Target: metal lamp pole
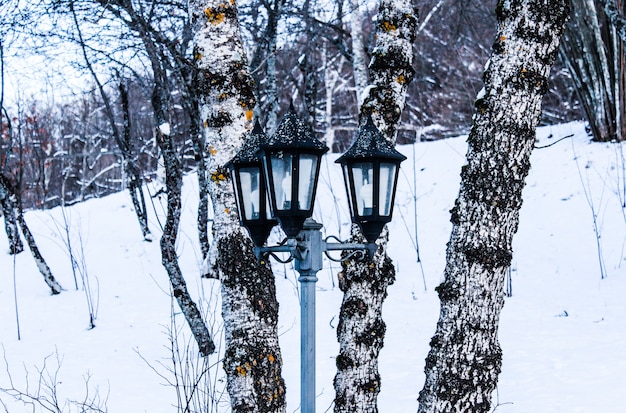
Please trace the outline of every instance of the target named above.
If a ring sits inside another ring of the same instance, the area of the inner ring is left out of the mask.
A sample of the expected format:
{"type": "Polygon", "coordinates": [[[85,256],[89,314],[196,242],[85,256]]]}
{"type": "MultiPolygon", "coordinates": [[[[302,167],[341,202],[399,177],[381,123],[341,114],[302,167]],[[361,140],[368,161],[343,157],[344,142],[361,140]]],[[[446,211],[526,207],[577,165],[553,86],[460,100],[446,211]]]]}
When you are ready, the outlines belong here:
{"type": "Polygon", "coordinates": [[[260,258],[263,253],[289,252],[295,261],[295,268],[299,275],[298,281],[301,285],[300,293],[301,329],[301,413],[315,413],[316,365],[316,292],[317,272],[323,268],[323,253],[327,251],[341,251],[345,250],[360,251],[366,251],[369,257],[373,256],[377,245],[373,243],[331,243],[322,239],[321,224],[308,217],[304,222],[303,227],[295,239],[289,239],[287,244],[278,246],[260,247],[255,247],[256,254],[260,258]]]}
{"type": "Polygon", "coordinates": [[[315,295],[316,283],[318,279],[316,275],[318,271],[322,269],[322,225],[309,218],[304,224],[303,229],[296,238],[298,242],[295,258],[295,268],[300,274],[298,281],[301,285],[301,406],[302,413],[315,413],[315,407],[316,351],[315,347],[316,337],[316,319],[315,310],[316,306],[315,295]]]}

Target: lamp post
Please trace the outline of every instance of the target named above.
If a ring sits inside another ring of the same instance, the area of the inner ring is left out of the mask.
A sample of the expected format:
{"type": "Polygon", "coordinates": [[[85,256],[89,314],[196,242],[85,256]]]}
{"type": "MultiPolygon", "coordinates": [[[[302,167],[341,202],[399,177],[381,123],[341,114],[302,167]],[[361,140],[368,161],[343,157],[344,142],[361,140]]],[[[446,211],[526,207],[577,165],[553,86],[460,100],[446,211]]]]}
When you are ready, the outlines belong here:
{"type": "Polygon", "coordinates": [[[329,149],[315,137],[290,107],[289,113],[282,120],[273,137],[267,138],[257,124],[243,147],[228,164],[232,177],[241,224],[248,229],[255,244],[255,252],[259,260],[263,254],[273,254],[277,252],[289,252],[299,273],[301,316],[301,412],[315,413],[315,285],[318,271],[323,267],[323,253],[330,257],[327,251],[367,251],[363,256],[372,257],[376,249],[375,242],[385,224],[390,221],[400,162],[407,158],[397,152],[375,127],[370,119],[359,131],[351,148],[337,160],[343,166],[345,183],[349,198],[352,221],[360,225],[368,242],[364,244],[341,242],[329,242],[321,236],[322,225],[311,219],[322,155],[329,149]],[[281,246],[264,246],[268,234],[277,219],[288,238],[281,246]],[[262,206],[265,195],[269,206],[269,216],[262,206]]]}

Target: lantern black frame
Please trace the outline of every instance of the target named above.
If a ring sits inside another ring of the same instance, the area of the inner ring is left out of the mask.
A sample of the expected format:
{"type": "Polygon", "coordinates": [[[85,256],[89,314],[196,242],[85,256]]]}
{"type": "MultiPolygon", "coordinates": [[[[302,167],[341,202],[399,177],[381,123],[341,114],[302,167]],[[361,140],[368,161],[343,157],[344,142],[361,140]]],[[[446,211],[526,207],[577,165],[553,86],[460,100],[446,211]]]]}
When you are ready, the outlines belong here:
{"type": "Polygon", "coordinates": [[[369,116],[364,124],[359,129],[356,139],[350,148],[335,161],[342,166],[346,190],[348,195],[352,222],[359,225],[367,241],[371,243],[376,241],[385,225],[391,221],[399,173],[400,163],[407,158],[395,149],[393,143],[386,139],[382,133],[378,130],[369,116]],[[363,190],[363,186],[356,187],[354,171],[359,164],[366,164],[373,170],[370,194],[371,198],[371,203],[367,210],[359,213],[359,201],[363,199],[359,192],[363,190]],[[393,165],[395,169],[389,191],[389,205],[382,205],[380,201],[381,177],[381,169],[386,165],[393,165]],[[387,210],[383,210],[385,206],[387,210]]]}
{"type": "Polygon", "coordinates": [[[302,229],[305,220],[312,216],[316,194],[322,155],[328,151],[327,147],[313,136],[312,131],[297,117],[292,106],[289,111],[280,122],[274,135],[266,141],[260,145],[261,158],[272,216],[277,219],[286,235],[291,238],[295,237],[302,229]],[[284,182],[279,183],[274,179],[282,175],[280,171],[273,169],[279,165],[281,159],[287,164],[286,159],[291,159],[286,175],[283,180],[290,179],[286,186],[286,192],[283,186],[284,182]],[[308,158],[311,164],[310,169],[311,177],[300,176],[304,171],[301,167],[308,158]],[[305,193],[306,188],[301,187],[303,180],[307,180],[310,186],[309,191],[305,193]],[[282,191],[288,201],[278,200],[277,195],[282,191]],[[303,194],[305,202],[301,202],[303,194]]]}
{"type": "Polygon", "coordinates": [[[267,141],[267,137],[257,121],[249,136],[242,146],[240,150],[233,159],[226,164],[231,173],[236,201],[239,212],[240,223],[248,230],[255,245],[259,247],[264,245],[272,229],[278,222],[275,218],[271,217],[267,193],[267,187],[259,153],[260,145],[267,141]],[[250,170],[256,170],[258,192],[258,212],[256,216],[250,217],[246,214],[246,208],[251,206],[245,205],[245,201],[250,199],[248,194],[243,194],[242,181],[242,172],[247,169],[250,170]]]}

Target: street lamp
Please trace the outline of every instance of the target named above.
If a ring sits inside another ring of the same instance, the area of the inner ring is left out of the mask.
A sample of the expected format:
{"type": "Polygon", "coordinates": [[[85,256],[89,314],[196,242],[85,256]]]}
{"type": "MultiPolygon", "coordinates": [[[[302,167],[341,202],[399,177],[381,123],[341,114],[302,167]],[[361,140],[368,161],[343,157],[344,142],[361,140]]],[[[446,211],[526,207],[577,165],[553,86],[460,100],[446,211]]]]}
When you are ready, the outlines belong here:
{"type": "Polygon", "coordinates": [[[267,196],[267,189],[259,155],[260,145],[267,141],[267,137],[257,121],[250,135],[234,158],[226,164],[232,175],[235,195],[238,208],[241,225],[247,228],[256,246],[260,247],[264,245],[271,230],[278,223],[276,219],[272,217],[267,196]]]}
{"type": "Polygon", "coordinates": [[[397,151],[392,143],[386,139],[373,123],[371,116],[369,116],[364,127],[359,129],[357,137],[352,145],[336,162],[341,164],[343,171],[345,184],[348,195],[352,222],[359,225],[367,241],[371,243],[376,241],[386,223],[391,221],[400,163],[407,158],[397,151]]]}
{"type": "Polygon", "coordinates": [[[311,131],[297,116],[292,107],[279,124],[274,135],[266,141],[261,144],[261,155],[264,173],[266,179],[272,216],[278,220],[287,237],[293,238],[301,231],[305,219],[312,216],[321,160],[321,156],[329,150],[325,145],[314,137],[311,131]]]}
{"type": "Polygon", "coordinates": [[[329,251],[353,250],[352,256],[361,250],[370,260],[377,247],[375,242],[386,223],[390,221],[400,163],[406,158],[395,150],[376,128],[370,119],[360,130],[352,147],[336,161],[343,165],[345,183],[349,196],[352,221],[360,225],[368,243],[327,242],[330,237],[322,240],[321,225],[311,218],[322,156],[329,148],[313,137],[312,133],[296,115],[292,107],[282,120],[273,136],[266,139],[258,123],[242,148],[228,164],[232,176],[241,223],[248,228],[255,243],[255,252],[258,258],[265,254],[287,251],[295,262],[295,269],[299,272],[301,319],[301,413],[315,413],[315,285],[318,271],[322,269],[324,252],[331,260],[336,260],[328,255],[329,251]],[[282,245],[263,247],[269,232],[276,222],[276,218],[288,238],[282,245]]]}

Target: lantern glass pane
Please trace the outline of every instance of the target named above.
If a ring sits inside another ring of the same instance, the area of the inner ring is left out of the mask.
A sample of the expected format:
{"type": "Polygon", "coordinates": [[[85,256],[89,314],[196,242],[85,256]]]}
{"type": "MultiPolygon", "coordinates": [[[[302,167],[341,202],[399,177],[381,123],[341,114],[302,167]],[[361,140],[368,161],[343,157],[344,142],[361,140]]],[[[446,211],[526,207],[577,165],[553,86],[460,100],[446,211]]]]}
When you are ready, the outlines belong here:
{"type": "MultiPolygon", "coordinates": [[[[239,179],[235,177],[240,175],[238,171],[231,171],[231,174],[236,204],[239,211],[243,208],[242,203],[240,197],[240,190],[239,179]]],[[[241,213],[240,212],[239,215],[241,219],[242,217],[241,213]]]]}
{"type": "Polygon", "coordinates": [[[311,208],[315,179],[317,175],[317,162],[318,156],[309,154],[301,154],[299,161],[298,204],[298,209],[303,210],[310,210],[311,208]]]}
{"type": "Polygon", "coordinates": [[[355,163],[352,167],[352,172],[354,181],[355,199],[357,214],[361,216],[368,216],[373,214],[374,210],[373,185],[374,181],[374,173],[373,164],[370,162],[365,162],[361,163],[355,163]]]}
{"type": "Polygon", "coordinates": [[[274,184],[274,191],[276,202],[276,208],[279,210],[287,210],[291,209],[292,193],[292,155],[284,152],[280,152],[271,155],[270,159],[272,171],[272,177],[274,184]]]}
{"type": "Polygon", "coordinates": [[[395,176],[396,174],[396,165],[392,163],[380,163],[380,176],[379,209],[379,216],[389,216],[391,212],[395,176]]]}
{"type": "Polygon", "coordinates": [[[346,192],[348,196],[348,203],[351,217],[355,216],[354,215],[353,204],[353,200],[352,196],[351,189],[349,174],[349,169],[347,164],[342,164],[342,168],[344,177],[344,181],[346,188],[346,192]]]}
{"type": "Polygon", "coordinates": [[[246,220],[255,220],[260,218],[260,208],[261,204],[260,197],[261,192],[260,189],[260,169],[257,167],[245,167],[240,169],[240,179],[241,191],[243,199],[244,215],[246,220]]]}
{"type": "Polygon", "coordinates": [[[272,216],[270,203],[269,198],[267,192],[266,195],[266,207],[265,211],[266,217],[267,220],[271,220],[273,218],[272,216]]]}

